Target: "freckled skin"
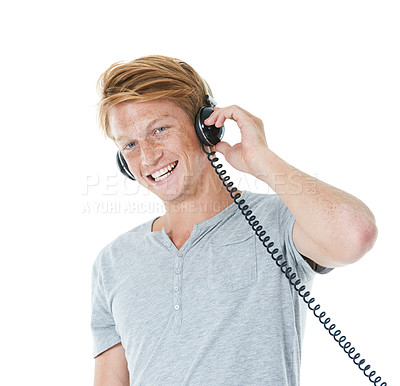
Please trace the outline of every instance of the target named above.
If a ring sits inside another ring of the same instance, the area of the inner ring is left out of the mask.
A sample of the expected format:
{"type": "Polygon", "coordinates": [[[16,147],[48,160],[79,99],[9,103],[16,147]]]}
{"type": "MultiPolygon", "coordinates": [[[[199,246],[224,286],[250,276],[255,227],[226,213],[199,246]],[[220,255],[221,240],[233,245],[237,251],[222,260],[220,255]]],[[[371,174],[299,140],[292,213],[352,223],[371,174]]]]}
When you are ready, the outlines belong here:
{"type": "Polygon", "coordinates": [[[110,114],[110,125],[114,137],[126,136],[126,139],[115,141],[122,152],[131,170],[139,183],[154,193],[166,203],[179,203],[185,201],[195,201],[201,200],[202,195],[211,193],[204,188],[215,180],[215,174],[202,150],[194,128],[194,124],[182,109],[171,101],[163,100],[141,102],[124,102],[112,107],[110,114]],[[147,175],[177,160],[179,164],[175,172],[180,172],[172,182],[157,186],[152,185],[147,175]],[[137,144],[130,150],[124,149],[126,144],[133,141],[137,144]],[[163,126],[167,129],[161,132],[155,131],[163,126]],[[160,119],[155,123],[149,125],[154,119],[160,119]]]}

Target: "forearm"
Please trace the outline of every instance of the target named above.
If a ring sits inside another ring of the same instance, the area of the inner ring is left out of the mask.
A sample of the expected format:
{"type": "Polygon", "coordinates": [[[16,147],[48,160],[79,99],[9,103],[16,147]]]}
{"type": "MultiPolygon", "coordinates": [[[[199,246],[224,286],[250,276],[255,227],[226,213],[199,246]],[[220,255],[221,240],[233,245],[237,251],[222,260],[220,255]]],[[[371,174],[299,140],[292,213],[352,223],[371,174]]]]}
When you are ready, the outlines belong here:
{"type": "Polygon", "coordinates": [[[299,225],[309,238],[330,256],[346,256],[349,262],[355,261],[371,248],[376,238],[376,232],[375,219],[372,213],[364,203],[352,195],[323,182],[291,166],[271,151],[267,149],[258,163],[259,167],[253,175],[265,182],[279,195],[294,216],[299,225]]]}

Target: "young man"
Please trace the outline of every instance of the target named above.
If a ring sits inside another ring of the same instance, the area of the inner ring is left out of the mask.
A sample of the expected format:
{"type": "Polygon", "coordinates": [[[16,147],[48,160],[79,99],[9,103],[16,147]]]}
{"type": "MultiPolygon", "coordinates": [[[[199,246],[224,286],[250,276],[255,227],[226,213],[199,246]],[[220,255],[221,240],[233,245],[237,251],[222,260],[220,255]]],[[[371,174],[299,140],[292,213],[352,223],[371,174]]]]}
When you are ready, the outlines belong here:
{"type": "MultiPolygon", "coordinates": [[[[205,83],[189,65],[179,60],[162,56],[149,56],[126,63],[115,63],[100,78],[101,99],[99,115],[101,126],[107,136],[114,140],[136,180],[159,197],[165,205],[166,214],[134,228],[107,245],[99,254],[93,266],[92,291],[92,328],[94,340],[95,385],[299,385],[301,346],[304,329],[306,307],[256,236],[219,179],[202,149],[194,128],[195,114],[206,102],[207,89],[205,83]]],[[[241,142],[232,147],[221,141],[212,149],[221,153],[233,167],[265,181],[277,194],[258,194],[243,190],[242,196],[276,246],[308,289],[316,272],[322,272],[357,261],[373,246],[377,233],[373,214],[362,202],[353,196],[307,175],[288,164],[268,148],[261,120],[237,106],[216,108],[205,124],[221,127],[226,119],[233,119],[241,130],[241,142]]]]}

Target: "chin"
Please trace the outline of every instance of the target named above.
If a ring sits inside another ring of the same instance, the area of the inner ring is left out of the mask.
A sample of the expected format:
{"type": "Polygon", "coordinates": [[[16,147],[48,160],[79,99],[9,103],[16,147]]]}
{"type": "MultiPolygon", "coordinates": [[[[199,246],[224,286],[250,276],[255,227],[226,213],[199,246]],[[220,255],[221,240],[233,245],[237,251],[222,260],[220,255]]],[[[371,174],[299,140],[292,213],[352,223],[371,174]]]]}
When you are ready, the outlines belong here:
{"type": "Polygon", "coordinates": [[[182,191],[175,190],[175,191],[164,192],[154,191],[154,195],[155,193],[163,202],[170,203],[178,203],[183,201],[189,196],[182,191]]]}
{"type": "Polygon", "coordinates": [[[193,185],[183,186],[178,184],[178,185],[171,186],[165,190],[151,189],[151,191],[161,199],[165,203],[174,204],[172,203],[178,204],[185,201],[192,196],[194,192],[193,185]]]}

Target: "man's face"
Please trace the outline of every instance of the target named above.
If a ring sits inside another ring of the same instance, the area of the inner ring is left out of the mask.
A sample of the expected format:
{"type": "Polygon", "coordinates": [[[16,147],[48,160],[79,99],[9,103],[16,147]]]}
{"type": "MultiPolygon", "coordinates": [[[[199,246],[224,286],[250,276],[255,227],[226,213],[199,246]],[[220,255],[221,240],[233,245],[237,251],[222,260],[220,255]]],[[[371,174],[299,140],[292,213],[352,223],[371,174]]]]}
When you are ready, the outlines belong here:
{"type": "Polygon", "coordinates": [[[171,101],[161,99],[152,101],[140,102],[123,102],[113,107],[110,113],[110,125],[117,144],[128,164],[131,171],[139,183],[154,193],[164,201],[181,202],[199,193],[202,184],[201,180],[210,169],[207,158],[202,151],[201,146],[194,129],[194,123],[189,119],[184,110],[171,101]]]}

